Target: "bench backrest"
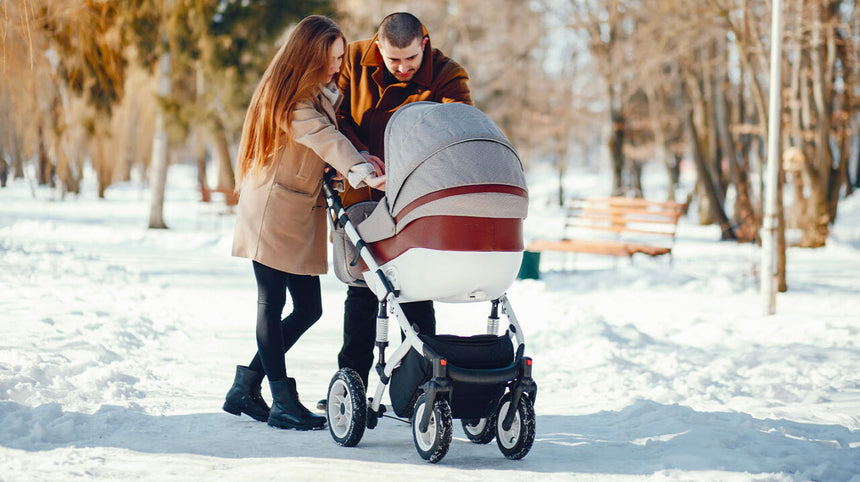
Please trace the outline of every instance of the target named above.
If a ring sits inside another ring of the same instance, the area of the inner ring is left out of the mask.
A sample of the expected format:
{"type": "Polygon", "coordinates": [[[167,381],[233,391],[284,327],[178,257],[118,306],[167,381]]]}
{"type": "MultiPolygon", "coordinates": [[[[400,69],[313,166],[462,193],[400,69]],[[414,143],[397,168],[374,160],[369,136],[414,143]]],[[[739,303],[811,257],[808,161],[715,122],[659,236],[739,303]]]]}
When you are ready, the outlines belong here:
{"type": "Polygon", "coordinates": [[[602,231],[614,234],[616,238],[628,235],[635,237],[663,238],[670,246],[674,239],[678,219],[682,215],[684,205],[671,201],[660,202],[636,198],[610,197],[608,198],[571,199],[566,206],[565,237],[574,237],[571,232],[582,229],[602,231]]]}

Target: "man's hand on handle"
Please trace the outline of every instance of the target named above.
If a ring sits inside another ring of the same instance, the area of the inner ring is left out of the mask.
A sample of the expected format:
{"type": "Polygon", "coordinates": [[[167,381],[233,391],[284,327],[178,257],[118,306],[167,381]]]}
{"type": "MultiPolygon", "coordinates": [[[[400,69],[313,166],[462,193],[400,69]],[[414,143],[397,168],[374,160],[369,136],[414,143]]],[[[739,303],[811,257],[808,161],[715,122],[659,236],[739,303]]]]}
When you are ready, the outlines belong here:
{"type": "Polygon", "coordinates": [[[370,187],[377,190],[384,191],[386,187],[386,175],[377,175],[373,174],[364,178],[362,181],[370,187]]]}

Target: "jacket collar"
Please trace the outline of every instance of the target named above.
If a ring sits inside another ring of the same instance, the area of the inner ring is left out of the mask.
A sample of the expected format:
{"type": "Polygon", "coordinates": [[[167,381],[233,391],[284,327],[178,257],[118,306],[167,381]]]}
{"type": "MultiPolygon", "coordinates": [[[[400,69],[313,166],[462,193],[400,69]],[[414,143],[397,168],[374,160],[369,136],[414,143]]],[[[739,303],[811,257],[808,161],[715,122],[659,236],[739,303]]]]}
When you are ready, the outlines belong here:
{"type": "MultiPolygon", "coordinates": [[[[378,33],[376,33],[365,48],[362,54],[361,63],[362,67],[376,67],[376,70],[371,73],[372,77],[380,87],[385,86],[384,77],[386,68],[376,43],[378,40],[378,33]]],[[[426,27],[422,26],[424,34],[428,39],[428,41],[424,48],[422,63],[417,73],[409,82],[413,82],[418,85],[427,88],[431,87],[433,76],[432,45],[426,27]]],[[[402,82],[398,84],[406,84],[402,82]]]]}
{"type": "Polygon", "coordinates": [[[335,113],[339,107],[344,96],[338,91],[335,83],[330,83],[327,85],[320,84],[317,96],[317,101],[319,105],[321,105],[328,117],[334,122],[336,117],[335,113]]]}

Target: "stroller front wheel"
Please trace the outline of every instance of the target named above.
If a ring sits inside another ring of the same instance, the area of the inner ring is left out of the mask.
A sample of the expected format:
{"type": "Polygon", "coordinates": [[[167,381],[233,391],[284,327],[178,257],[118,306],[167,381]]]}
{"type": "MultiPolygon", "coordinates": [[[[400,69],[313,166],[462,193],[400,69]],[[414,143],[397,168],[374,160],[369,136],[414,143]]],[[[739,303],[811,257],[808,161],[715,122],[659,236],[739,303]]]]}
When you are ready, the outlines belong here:
{"type": "Polygon", "coordinates": [[[328,393],[326,412],[330,432],[335,442],[339,445],[347,447],[352,447],[358,444],[362,437],[366,426],[367,404],[364,385],[360,377],[353,369],[344,368],[337,371],[330,382],[328,393]]]}
{"type": "Polygon", "coordinates": [[[533,403],[528,395],[524,393],[521,397],[510,428],[505,430],[503,426],[505,417],[511,405],[512,395],[508,393],[502,397],[499,404],[495,423],[497,443],[500,450],[506,458],[515,460],[523,458],[531,449],[535,436],[535,416],[533,403]]]}
{"type": "Polygon", "coordinates": [[[412,419],[413,438],[416,449],[424,459],[432,463],[436,463],[446,455],[452,439],[452,416],[449,403],[446,399],[437,398],[432,408],[428,406],[428,394],[422,394],[416,401],[412,419]],[[427,429],[423,433],[420,429],[420,422],[426,410],[432,410],[427,429]]]}

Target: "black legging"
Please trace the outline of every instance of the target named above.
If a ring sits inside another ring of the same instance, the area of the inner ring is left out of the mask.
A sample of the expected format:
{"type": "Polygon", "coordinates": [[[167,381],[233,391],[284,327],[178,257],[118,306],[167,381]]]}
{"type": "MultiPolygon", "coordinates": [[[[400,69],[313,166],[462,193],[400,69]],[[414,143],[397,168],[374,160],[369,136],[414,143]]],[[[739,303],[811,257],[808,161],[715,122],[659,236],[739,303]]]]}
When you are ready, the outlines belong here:
{"type": "Polygon", "coordinates": [[[312,326],[321,316],[322,312],[320,282],[318,276],[291,274],[274,269],[253,261],[253,266],[258,289],[256,336],[258,350],[248,367],[259,373],[265,373],[270,380],[279,380],[286,377],[284,354],[290,349],[306,330],[312,326]],[[286,303],[286,290],[289,290],[294,310],[281,321],[281,316],[286,303]]]}

